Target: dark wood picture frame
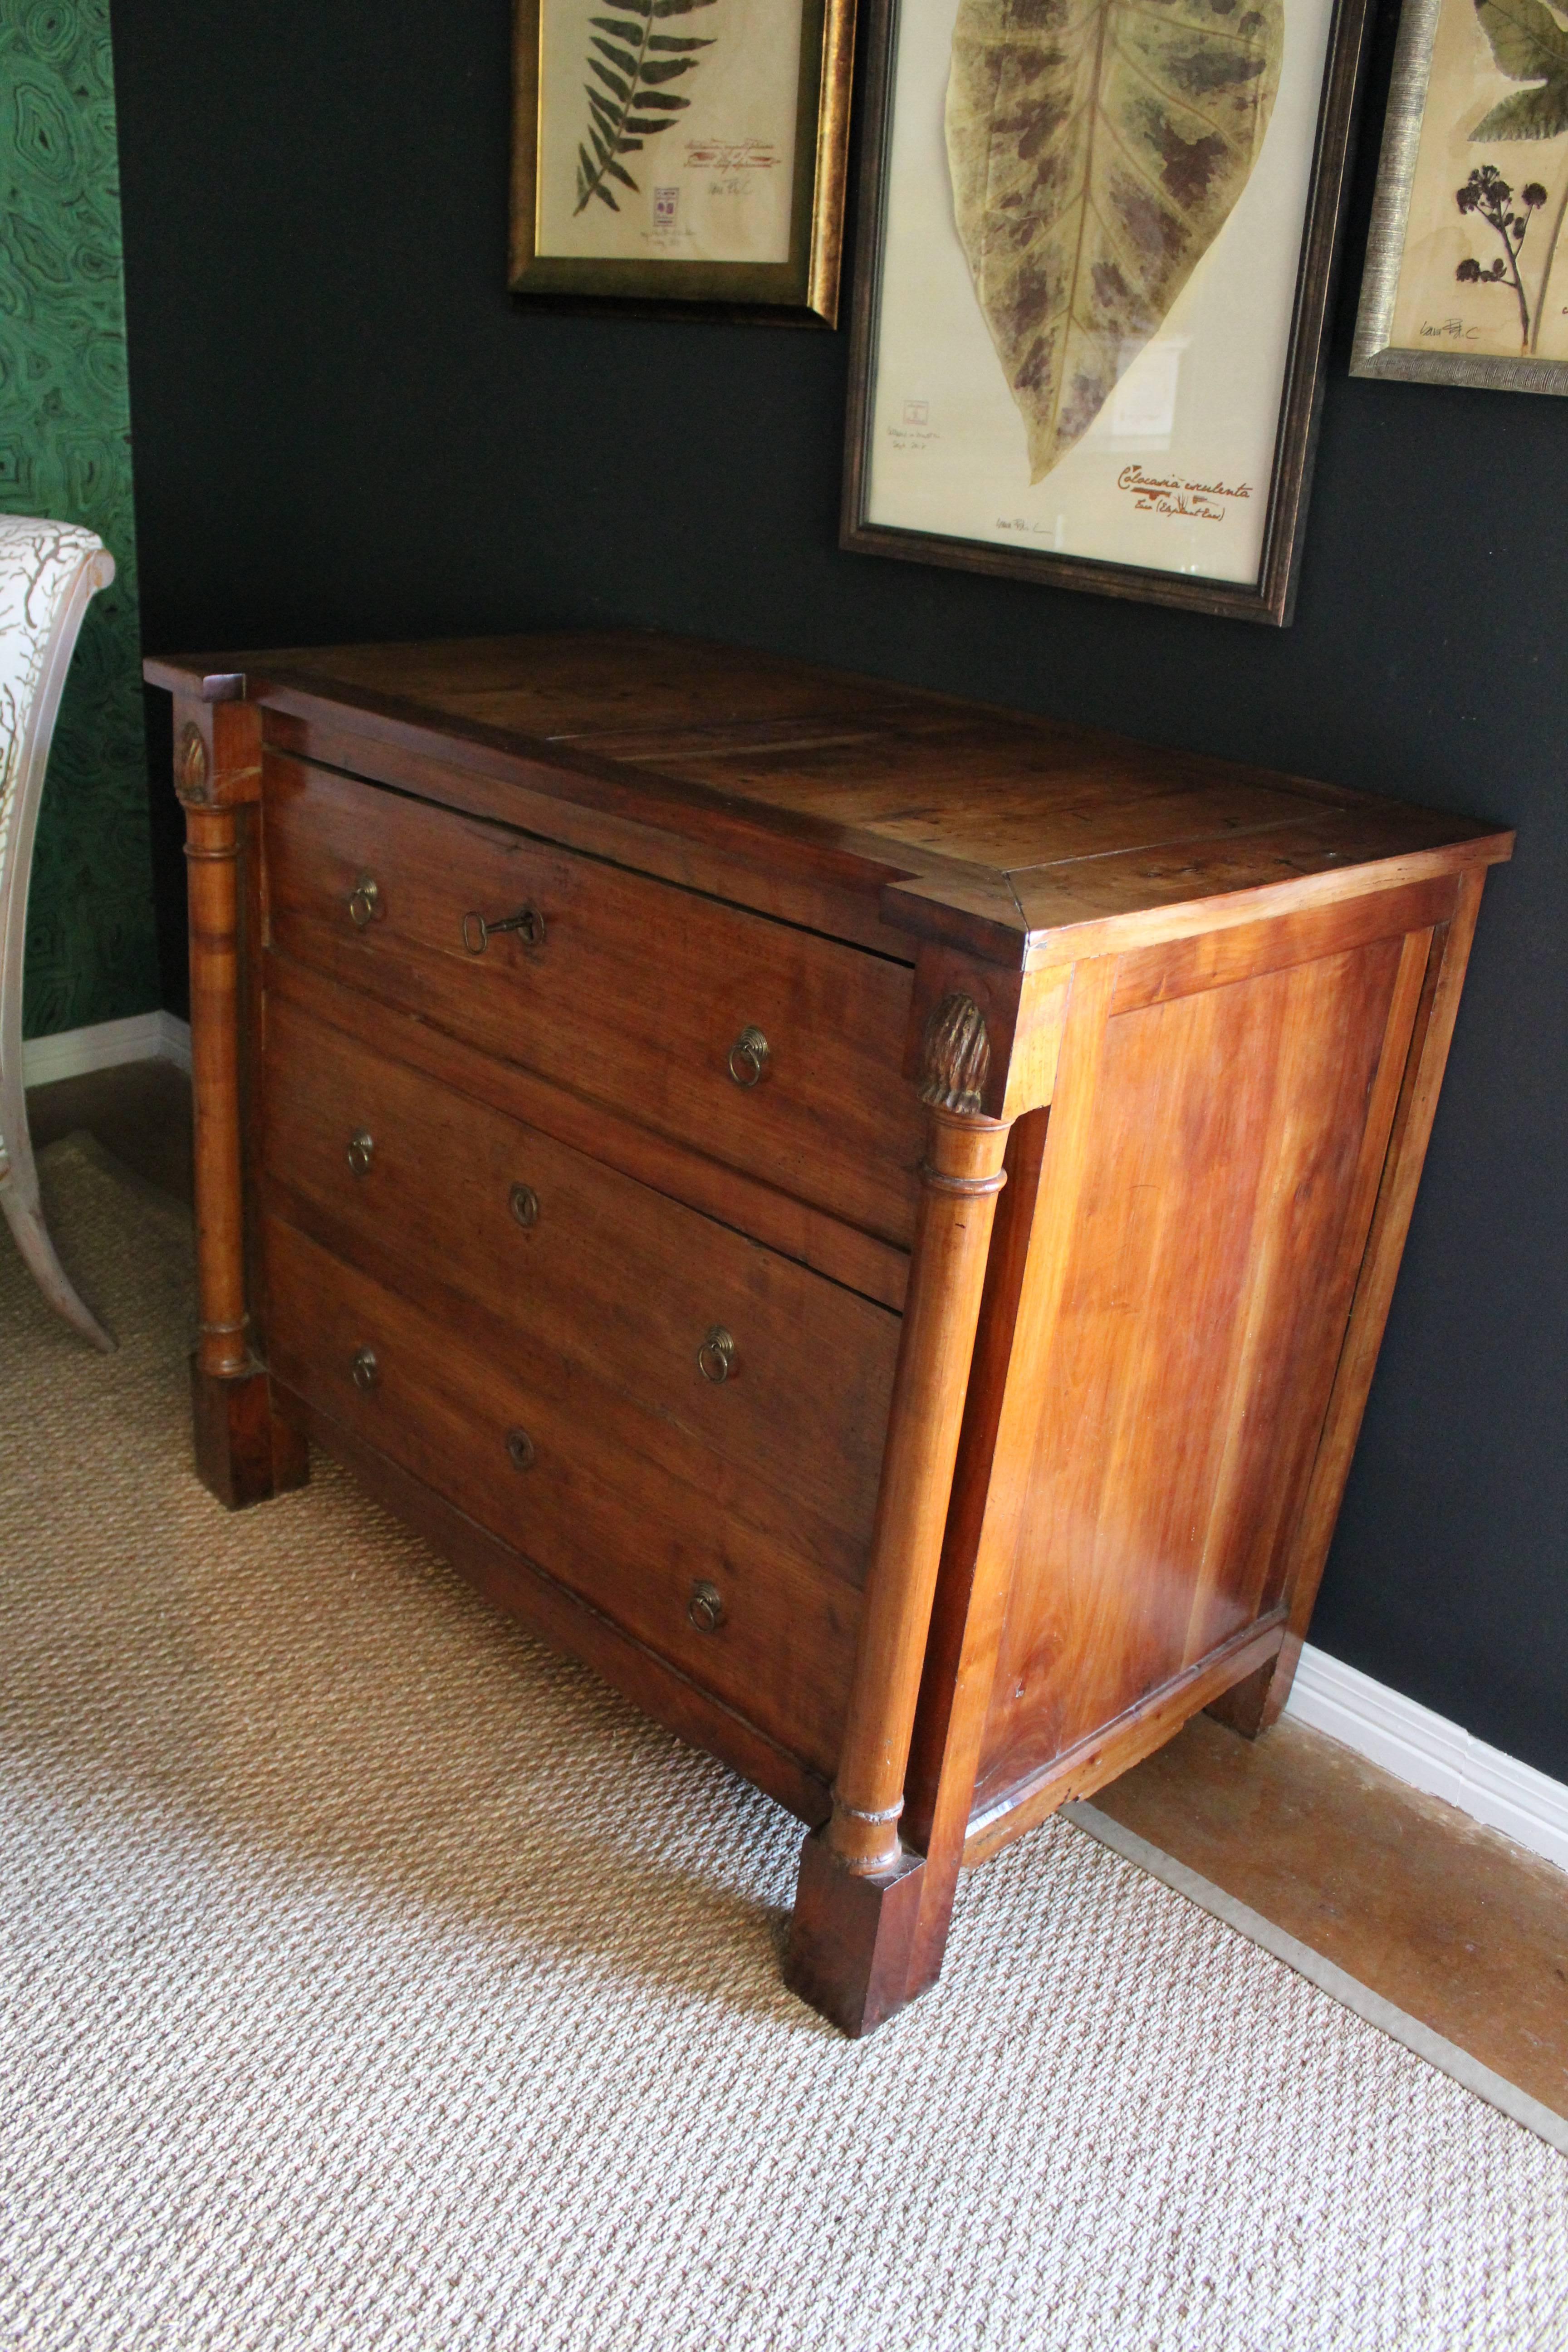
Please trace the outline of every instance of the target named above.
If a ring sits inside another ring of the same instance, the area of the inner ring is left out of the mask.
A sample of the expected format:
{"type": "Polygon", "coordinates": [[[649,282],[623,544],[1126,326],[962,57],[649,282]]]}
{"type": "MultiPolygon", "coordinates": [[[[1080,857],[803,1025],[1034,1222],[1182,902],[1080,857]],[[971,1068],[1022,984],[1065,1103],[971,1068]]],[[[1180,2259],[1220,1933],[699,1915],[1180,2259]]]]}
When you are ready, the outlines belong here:
{"type": "Polygon", "coordinates": [[[963,569],[1281,626],[1292,619],[1305,516],[1322,399],[1324,351],[1353,152],[1352,139],[1372,0],[1336,0],[1329,35],[1258,579],[1250,584],[1048,551],[1037,551],[871,521],[867,515],[889,166],[891,148],[893,78],[900,0],[869,0],[863,37],[868,61],[865,142],[861,170],[840,545],[846,550],[963,569]]]}
{"type": "Polygon", "coordinates": [[[648,315],[833,327],[837,323],[857,0],[803,0],[800,64],[792,180],[790,252],[784,263],[634,261],[541,255],[537,249],[541,27],[543,0],[516,0],[513,38],[513,122],[509,284],[511,293],[560,309],[630,310],[648,315]]]}

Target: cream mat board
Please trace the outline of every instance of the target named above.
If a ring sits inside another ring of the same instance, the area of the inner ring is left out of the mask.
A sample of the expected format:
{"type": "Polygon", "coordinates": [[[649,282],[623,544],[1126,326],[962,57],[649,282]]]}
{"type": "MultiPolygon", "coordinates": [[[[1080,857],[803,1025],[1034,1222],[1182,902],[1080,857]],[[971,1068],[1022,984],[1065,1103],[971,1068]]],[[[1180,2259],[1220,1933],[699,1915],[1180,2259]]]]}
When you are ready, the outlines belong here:
{"type": "Polygon", "coordinates": [[[872,2039],[850,2045],[782,1990],[777,1960],[801,1832],[780,1810],[501,1619],[324,1459],[303,1492],[231,1517],[196,1485],[188,1445],[189,1223],[76,1139],[43,1156],[47,1206],[63,1256],[122,1345],[98,1359],[49,1314],[0,1237],[0,2345],[47,2352],[441,2352],[1041,2347],[1041,2352],[1555,2352],[1568,2343],[1568,2164],[1555,2150],[1128,1860],[1058,1819],[964,1882],[941,1987],[872,2039]]]}

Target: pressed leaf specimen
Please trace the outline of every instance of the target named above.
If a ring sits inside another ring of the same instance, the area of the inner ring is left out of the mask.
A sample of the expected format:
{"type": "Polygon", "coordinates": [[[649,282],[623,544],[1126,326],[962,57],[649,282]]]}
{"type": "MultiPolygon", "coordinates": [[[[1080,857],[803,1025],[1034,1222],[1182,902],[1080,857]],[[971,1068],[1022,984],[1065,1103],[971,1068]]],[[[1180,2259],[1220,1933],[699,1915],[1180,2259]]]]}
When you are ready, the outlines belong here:
{"type": "MultiPolygon", "coordinates": [[[[1568,30],[1542,0],[1476,0],[1477,16],[1499,69],[1511,79],[1532,85],[1509,96],[1491,108],[1470,133],[1471,142],[1553,140],[1568,131],[1568,30]]],[[[1475,278],[1510,276],[1519,299],[1524,350],[1536,350],[1551,274],[1568,205],[1567,174],[1546,244],[1532,323],[1516,261],[1526,222],[1516,222],[1513,237],[1481,205],[1467,206],[1465,188],[1456,193],[1462,210],[1477,209],[1499,229],[1510,256],[1508,270],[1475,268],[1475,278]]],[[[1523,201],[1533,209],[1531,186],[1522,191],[1523,201]]],[[[1504,203],[1511,193],[1497,173],[1504,203]]],[[[1471,274],[1462,263],[1458,275],[1468,278],[1471,274]]],[[[1472,173],[1468,187],[1481,176],[1472,173]]],[[[1542,188],[1536,202],[1547,200],[1542,188]]]]}
{"type": "Polygon", "coordinates": [[[714,45],[713,39],[667,35],[655,29],[658,24],[715,5],[715,0],[623,0],[616,14],[592,16],[585,89],[589,106],[588,143],[578,145],[575,213],[580,215],[595,197],[613,211],[620,210],[610,181],[636,194],[639,184],[620,159],[640,152],[646,140],[666,131],[691,101],[669,86],[697,68],[699,51],[714,45]]]}
{"type": "Polygon", "coordinates": [[[1477,16],[1500,69],[1511,79],[1537,85],[1510,96],[1492,108],[1470,133],[1472,142],[1554,138],[1568,130],[1568,33],[1542,0],[1477,0],[1477,16]]]}
{"type": "Polygon", "coordinates": [[[988,328],[1026,427],[1032,481],[1038,482],[1081,437],[1126,370],[1160,327],[1245,189],[1263,143],[1279,82],[1284,43],[1284,0],[960,0],[946,105],[946,135],[957,226],[988,328]]]}

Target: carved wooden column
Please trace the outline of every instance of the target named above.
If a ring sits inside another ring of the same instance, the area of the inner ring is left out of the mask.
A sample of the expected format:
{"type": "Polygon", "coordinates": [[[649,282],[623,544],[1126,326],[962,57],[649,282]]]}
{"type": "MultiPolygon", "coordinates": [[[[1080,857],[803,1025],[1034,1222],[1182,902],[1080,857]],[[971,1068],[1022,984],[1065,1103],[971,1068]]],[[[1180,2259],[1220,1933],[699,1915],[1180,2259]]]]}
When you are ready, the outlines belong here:
{"type": "Polygon", "coordinates": [[[991,1055],[984,1015],[972,998],[956,991],[941,1000],[926,1025],[923,1097],[931,1112],[921,1202],[846,1730],[829,1823],[805,1844],[785,1975],[793,1989],[854,2036],[868,2032],[903,2003],[924,1860],[903,1847],[898,1826],[986,1263],[1009,1124],[981,1114],[991,1055]]]}
{"type": "Polygon", "coordinates": [[[260,714],[242,699],[244,680],[226,677],[205,681],[204,698],[176,698],[174,782],[186,815],[199,1326],[191,1368],[196,1468],[205,1485],[230,1508],[238,1507],[303,1482],[309,1471],[306,1441],[272,1413],[268,1377],[252,1350],[246,1290],[241,1072],[241,825],[260,795],[260,714]]]}

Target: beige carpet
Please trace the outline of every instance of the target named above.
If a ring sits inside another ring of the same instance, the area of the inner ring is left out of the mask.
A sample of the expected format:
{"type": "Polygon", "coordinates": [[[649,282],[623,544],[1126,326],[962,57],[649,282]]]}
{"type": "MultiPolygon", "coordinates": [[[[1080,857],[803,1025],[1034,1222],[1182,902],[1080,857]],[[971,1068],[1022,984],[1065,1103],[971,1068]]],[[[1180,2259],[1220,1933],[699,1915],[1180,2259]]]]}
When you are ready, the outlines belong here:
{"type": "Polygon", "coordinates": [[[1558,2352],[1568,2340],[1568,2167],[1560,2156],[1210,1917],[1063,1822],[1038,1832],[966,1883],[940,1991],[870,2042],[847,2045],[780,1990],[775,1956],[799,1832],[773,1806],[508,1627],[325,1464],[310,1491],[234,1518],[205,1497],[186,1466],[184,1223],[73,1142],[48,1155],[47,1190],[63,1254],[123,1342],[117,1359],[95,1359],[44,1312],[0,1234],[0,2340],[5,2347],[448,2352],[448,2347],[1046,2347],[1046,2352],[1558,2352]]]}

